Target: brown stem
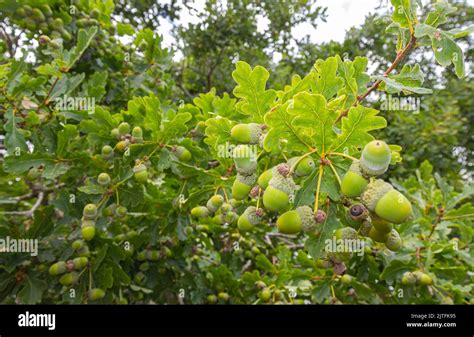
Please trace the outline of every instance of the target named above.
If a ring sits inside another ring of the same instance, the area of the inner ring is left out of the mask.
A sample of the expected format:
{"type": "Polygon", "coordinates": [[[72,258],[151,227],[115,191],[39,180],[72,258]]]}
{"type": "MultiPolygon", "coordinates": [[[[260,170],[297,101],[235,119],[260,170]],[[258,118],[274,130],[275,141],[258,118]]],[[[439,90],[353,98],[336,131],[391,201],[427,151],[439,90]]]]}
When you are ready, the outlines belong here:
{"type": "MultiPolygon", "coordinates": [[[[389,75],[401,62],[416,45],[416,37],[412,34],[409,42],[397,55],[397,56],[389,68],[384,72],[383,76],[385,77],[389,75]]],[[[362,95],[357,97],[356,101],[354,102],[353,106],[355,106],[362,101],[373,91],[377,89],[382,82],[383,81],[379,79],[372,84],[362,95]]],[[[336,122],[341,121],[342,117],[347,116],[349,109],[345,109],[337,118],[336,122]]]]}

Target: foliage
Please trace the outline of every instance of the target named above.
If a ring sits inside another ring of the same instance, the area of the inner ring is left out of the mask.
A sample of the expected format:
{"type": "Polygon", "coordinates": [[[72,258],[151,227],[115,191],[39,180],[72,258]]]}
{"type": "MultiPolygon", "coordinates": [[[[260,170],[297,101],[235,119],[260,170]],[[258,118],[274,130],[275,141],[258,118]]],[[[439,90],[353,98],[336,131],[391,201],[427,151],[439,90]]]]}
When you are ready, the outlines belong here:
{"type": "MultiPolygon", "coordinates": [[[[388,124],[380,110],[364,105],[361,98],[378,76],[369,77],[367,57],[341,58],[338,54],[318,59],[304,76],[294,75],[285,87],[269,86],[270,71],[238,60],[231,75],[229,67],[218,68],[225,83],[236,82],[231,95],[198,82],[189,91],[204,90],[189,103],[176,100],[170,52],[161,46],[161,38],[148,28],[135,32],[134,25],[112,21],[113,1],[77,1],[73,10],[61,2],[5,2],[0,7],[13,31],[25,30],[26,37],[40,42],[37,49],[24,50],[35,55],[32,61],[23,56],[15,60],[11,46],[5,43],[0,66],[1,113],[4,143],[0,182],[0,238],[38,240],[38,254],[8,253],[0,254],[0,296],[2,303],[306,303],[472,303],[472,253],[473,185],[467,183],[461,190],[433,171],[427,160],[416,167],[406,167],[406,179],[392,179],[393,186],[407,197],[413,208],[411,218],[395,226],[403,243],[399,250],[364,236],[361,227],[353,231],[366,246],[355,254],[330,255],[325,243],[356,223],[346,216],[354,204],[367,203],[364,198],[343,196],[340,185],[352,162],[362,154],[364,149],[388,124]],[[278,212],[265,211],[260,222],[247,232],[237,221],[250,205],[263,211],[261,191],[237,200],[232,193],[236,178],[246,180],[239,157],[231,158],[236,144],[234,126],[241,124],[258,134],[258,141],[250,141],[259,161],[250,167],[253,175],[276,166],[275,176],[294,177],[297,187],[290,199],[290,211],[309,209],[311,226],[288,235],[279,227],[286,209],[278,212]],[[420,272],[430,277],[433,283],[410,285],[402,283],[405,272],[420,272]],[[314,162],[309,174],[297,174],[304,158],[314,162]],[[215,206],[210,197],[218,195],[226,204],[215,206]],[[134,41],[127,46],[116,38],[125,35],[134,41]],[[91,296],[91,289],[104,289],[104,294],[91,296]],[[206,215],[196,217],[198,206],[206,215]],[[32,21],[21,13],[31,11],[32,21]]],[[[400,16],[397,7],[392,23],[399,36],[398,49],[411,48],[409,37],[427,38],[437,48],[437,36],[459,56],[448,63],[445,54],[435,56],[438,62],[463,76],[459,49],[452,44],[463,32],[439,29],[433,17],[443,17],[451,11],[447,5],[418,17],[414,1],[392,1],[396,7],[408,5],[400,16]]],[[[393,93],[426,93],[429,89],[417,64],[399,68],[380,82],[378,89],[393,93]]],[[[389,141],[389,162],[392,167],[403,165],[404,149],[389,141]]],[[[214,59],[206,52],[199,56],[199,38],[186,56],[198,55],[201,61],[214,59]]],[[[214,22],[219,9],[210,6],[208,21],[214,22]]],[[[263,3],[262,7],[278,20],[282,19],[263,3]]],[[[182,33],[195,37],[199,27],[182,33]]],[[[242,16],[244,23],[251,24],[250,16],[242,16]]],[[[237,19],[231,11],[226,20],[237,19]]]]}

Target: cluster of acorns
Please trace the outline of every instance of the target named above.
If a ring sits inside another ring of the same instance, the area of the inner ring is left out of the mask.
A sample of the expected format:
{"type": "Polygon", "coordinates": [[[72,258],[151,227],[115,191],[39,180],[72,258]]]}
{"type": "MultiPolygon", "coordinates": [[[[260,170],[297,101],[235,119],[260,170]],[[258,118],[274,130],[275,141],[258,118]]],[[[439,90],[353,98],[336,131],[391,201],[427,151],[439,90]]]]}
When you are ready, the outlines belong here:
{"type": "MultiPolygon", "coordinates": [[[[49,269],[49,274],[52,276],[61,276],[58,281],[61,285],[69,287],[77,283],[80,276],[79,272],[89,265],[89,260],[88,258],[90,254],[87,245],[81,240],[77,240],[73,242],[72,247],[79,257],[77,257],[67,261],[59,261],[51,265],[49,269]]],[[[105,296],[105,290],[98,288],[93,288],[89,290],[88,295],[89,299],[94,301],[101,299],[105,296]]]]}
{"type": "Polygon", "coordinates": [[[65,29],[63,19],[58,17],[54,19],[52,8],[46,3],[34,8],[28,5],[24,5],[16,9],[15,16],[20,20],[19,24],[31,31],[40,30],[44,34],[49,34],[53,39],[57,38],[61,38],[67,41],[71,40],[72,38],[71,34],[65,29]]]}
{"type": "Polygon", "coordinates": [[[399,224],[405,222],[412,213],[412,207],[407,198],[388,183],[375,177],[381,175],[387,171],[391,160],[391,151],[388,145],[380,140],[375,140],[368,143],[363,149],[360,160],[355,160],[341,182],[341,193],[347,198],[360,200],[360,204],[353,205],[348,212],[348,222],[364,236],[369,237],[377,242],[384,243],[387,248],[393,251],[400,250],[402,243],[399,233],[393,228],[393,224],[399,224]]]}
{"type": "Polygon", "coordinates": [[[431,285],[433,282],[432,278],[427,274],[417,270],[418,271],[410,272],[405,272],[402,277],[401,281],[403,285],[422,285],[424,286],[431,285]]]}

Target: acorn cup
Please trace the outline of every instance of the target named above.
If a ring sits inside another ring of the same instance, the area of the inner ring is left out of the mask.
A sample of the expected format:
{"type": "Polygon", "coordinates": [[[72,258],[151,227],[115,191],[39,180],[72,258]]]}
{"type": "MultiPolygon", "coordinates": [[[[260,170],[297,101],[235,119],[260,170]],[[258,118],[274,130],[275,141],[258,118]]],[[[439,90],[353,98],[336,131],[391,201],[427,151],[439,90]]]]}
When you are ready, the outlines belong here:
{"type": "Polygon", "coordinates": [[[362,172],[368,175],[375,176],[381,175],[387,171],[391,160],[391,151],[388,145],[384,141],[378,140],[374,140],[365,145],[361,155],[360,161],[360,165],[362,172]]]}
{"type": "Polygon", "coordinates": [[[263,198],[263,203],[265,208],[271,211],[277,212],[285,209],[289,207],[290,201],[293,197],[297,187],[293,180],[291,176],[286,177],[282,175],[279,171],[280,164],[273,168],[272,178],[269,182],[269,184],[264,193],[263,198]]]}
{"type": "Polygon", "coordinates": [[[83,218],[86,220],[93,220],[96,218],[97,214],[97,207],[96,205],[91,203],[92,204],[87,204],[83,209],[83,218]]]}
{"type": "Polygon", "coordinates": [[[106,173],[103,173],[99,174],[97,181],[99,185],[106,186],[108,186],[109,185],[111,181],[111,177],[106,173]]]}
{"type": "Polygon", "coordinates": [[[392,229],[390,233],[389,232],[386,242],[385,240],[385,245],[389,250],[393,251],[397,251],[401,248],[402,244],[402,241],[400,236],[398,232],[394,229],[392,229]]]}
{"type": "Polygon", "coordinates": [[[405,196],[393,188],[392,185],[379,179],[378,179],[369,183],[369,184],[364,192],[361,196],[361,200],[368,209],[384,220],[389,222],[398,224],[406,221],[412,212],[412,208],[411,204],[405,196]]]}
{"type": "Polygon", "coordinates": [[[263,215],[259,214],[262,212],[257,212],[257,211],[256,207],[250,205],[238,219],[238,222],[237,222],[239,230],[243,231],[247,231],[250,230],[256,225],[260,224],[262,219],[263,215]]]}
{"type": "Polygon", "coordinates": [[[130,132],[130,124],[126,122],[123,122],[119,124],[118,129],[119,135],[123,136],[129,134],[130,132]]]}
{"type": "Polygon", "coordinates": [[[239,143],[248,144],[258,144],[260,137],[263,133],[262,127],[260,124],[252,123],[247,124],[238,124],[231,128],[231,139],[239,143]]]}
{"type": "Polygon", "coordinates": [[[294,175],[297,177],[302,177],[307,176],[311,174],[315,168],[316,165],[311,157],[306,157],[302,159],[298,162],[299,158],[301,157],[292,157],[294,158],[290,158],[287,162],[290,167],[294,167],[293,166],[297,161],[298,163],[294,170],[294,175]]]}
{"type": "Polygon", "coordinates": [[[308,206],[300,206],[295,210],[291,210],[284,213],[278,217],[277,221],[277,225],[278,229],[281,233],[288,234],[295,234],[300,232],[303,230],[307,232],[313,232],[317,226],[312,209],[308,206]]]}
{"type": "Polygon", "coordinates": [[[345,196],[349,198],[355,198],[360,196],[364,191],[369,183],[367,179],[363,177],[363,173],[361,171],[360,162],[354,160],[349,169],[344,176],[341,181],[341,193],[345,196]]]}
{"type": "Polygon", "coordinates": [[[192,159],[192,155],[190,151],[184,147],[182,146],[176,146],[173,150],[174,155],[181,161],[183,162],[187,162],[191,160],[192,159]]]}
{"type": "Polygon", "coordinates": [[[232,195],[234,199],[238,200],[242,200],[248,197],[249,193],[251,190],[257,179],[257,178],[256,174],[248,175],[248,176],[238,173],[232,187],[232,195]]]}

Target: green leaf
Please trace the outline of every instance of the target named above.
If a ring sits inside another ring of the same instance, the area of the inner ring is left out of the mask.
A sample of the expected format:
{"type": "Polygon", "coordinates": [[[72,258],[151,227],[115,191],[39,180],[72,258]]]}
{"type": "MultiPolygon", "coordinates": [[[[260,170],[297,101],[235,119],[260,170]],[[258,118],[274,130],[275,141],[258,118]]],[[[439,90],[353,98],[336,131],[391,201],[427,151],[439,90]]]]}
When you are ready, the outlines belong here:
{"type": "Polygon", "coordinates": [[[46,290],[47,286],[46,282],[36,277],[33,273],[29,273],[24,280],[24,285],[17,295],[19,299],[21,304],[35,304],[41,302],[43,292],[46,290]]]}
{"type": "Polygon", "coordinates": [[[338,55],[336,58],[338,65],[338,72],[343,79],[344,87],[339,90],[337,95],[345,95],[346,97],[345,107],[347,108],[353,105],[356,101],[358,95],[363,93],[366,89],[366,86],[370,79],[370,77],[365,73],[368,63],[368,59],[364,57],[356,57],[353,61],[347,60],[343,61],[338,55]]]}
{"type": "Polygon", "coordinates": [[[93,182],[92,183],[92,179],[88,179],[85,184],[79,187],[78,188],[79,191],[86,194],[93,195],[97,195],[102,194],[106,192],[106,188],[93,182]]]}
{"type": "Polygon", "coordinates": [[[406,263],[408,262],[403,262],[399,260],[392,260],[390,263],[384,270],[380,275],[380,279],[388,281],[390,283],[394,282],[394,280],[400,277],[404,272],[409,271],[416,269],[416,265],[412,262],[406,263]]]}
{"type": "Polygon", "coordinates": [[[279,101],[282,103],[284,103],[290,99],[295,95],[300,92],[306,91],[310,88],[314,78],[312,72],[302,79],[299,75],[293,75],[291,80],[291,84],[285,86],[283,91],[278,91],[279,101]]]}
{"type": "Polygon", "coordinates": [[[5,161],[3,167],[4,171],[8,173],[22,173],[27,171],[33,167],[37,167],[41,165],[45,165],[47,163],[53,163],[53,158],[48,154],[36,152],[37,153],[29,153],[23,152],[20,156],[16,156],[12,155],[5,158],[5,161]]]}
{"type": "Polygon", "coordinates": [[[399,74],[392,75],[386,76],[376,76],[373,78],[381,80],[385,83],[385,90],[390,94],[398,93],[404,91],[411,92],[419,94],[431,94],[432,90],[420,87],[424,81],[424,75],[421,71],[419,64],[414,65],[416,66],[404,65],[402,69],[399,74]]]}
{"type": "Polygon", "coordinates": [[[18,149],[24,152],[28,150],[25,139],[20,129],[16,127],[17,118],[12,108],[8,108],[5,116],[7,120],[4,127],[6,133],[5,138],[5,142],[6,148],[9,153],[14,153],[18,149]]]}
{"type": "Polygon", "coordinates": [[[310,145],[319,151],[319,153],[324,153],[335,139],[337,135],[332,131],[332,126],[336,120],[337,115],[334,111],[330,110],[326,107],[326,99],[321,94],[311,94],[307,92],[303,92],[296,95],[287,110],[289,114],[293,115],[294,117],[292,124],[298,131],[299,136],[305,139],[311,139],[310,145]]]}
{"type": "Polygon", "coordinates": [[[386,86],[381,86],[380,89],[385,90],[387,93],[392,94],[403,92],[410,93],[410,92],[418,94],[431,94],[433,91],[430,89],[420,87],[416,87],[405,85],[401,82],[395,79],[395,80],[389,77],[383,76],[374,76],[374,79],[383,81],[386,86]]]}
{"type": "Polygon", "coordinates": [[[434,4],[434,10],[428,13],[427,17],[424,23],[431,26],[436,27],[447,22],[448,21],[447,16],[451,14],[456,12],[456,7],[454,7],[448,2],[443,2],[438,2],[434,4]]]}
{"type": "Polygon", "coordinates": [[[392,20],[397,23],[403,28],[409,28],[413,23],[416,19],[416,7],[417,9],[416,1],[406,0],[390,0],[394,8],[392,15],[392,20]]]}
{"type": "Polygon", "coordinates": [[[311,147],[304,139],[296,128],[292,124],[296,116],[289,114],[287,110],[290,100],[286,104],[279,104],[272,108],[265,116],[265,123],[269,129],[264,141],[264,147],[267,152],[276,152],[281,151],[281,142],[286,140],[286,148],[291,152],[304,151],[311,147]]]}
{"type": "Polygon", "coordinates": [[[108,289],[112,287],[114,279],[113,278],[113,268],[111,267],[105,267],[101,268],[96,271],[94,279],[95,279],[99,287],[103,288],[104,289],[108,289]]]}
{"type": "Polygon", "coordinates": [[[446,67],[453,63],[456,75],[460,78],[464,77],[465,72],[464,67],[464,62],[462,49],[454,42],[453,37],[449,33],[425,24],[418,24],[415,28],[415,37],[420,38],[426,36],[430,37],[432,44],[432,48],[436,59],[439,64],[446,67]]]}
{"type": "Polygon", "coordinates": [[[66,71],[72,68],[72,67],[77,61],[88,47],[91,42],[95,36],[98,30],[99,29],[95,26],[87,28],[87,30],[79,29],[77,40],[77,45],[70,50],[64,53],[64,59],[66,62],[66,71]]]}
{"type": "Polygon", "coordinates": [[[173,139],[178,136],[182,136],[186,133],[187,129],[186,123],[192,119],[192,115],[187,112],[178,113],[174,115],[172,119],[163,123],[163,131],[161,132],[160,141],[166,143],[170,142],[173,139]]]}
{"type": "Polygon", "coordinates": [[[264,255],[263,254],[259,254],[255,259],[257,267],[260,268],[265,271],[272,273],[276,273],[277,271],[276,267],[272,264],[270,260],[264,255]]]}
{"type": "Polygon", "coordinates": [[[336,94],[342,87],[344,83],[344,79],[336,75],[338,64],[336,57],[328,57],[325,61],[320,59],[315,62],[313,72],[312,70],[314,79],[311,88],[313,92],[322,95],[328,100],[336,94]]]}
{"type": "Polygon", "coordinates": [[[342,125],[341,132],[330,147],[331,152],[332,151],[344,150],[345,148],[350,149],[362,146],[375,138],[368,132],[386,127],[387,123],[383,117],[377,116],[380,111],[359,105],[359,106],[350,108],[348,115],[342,118],[342,125]]]}
{"type": "Polygon", "coordinates": [[[260,66],[256,66],[252,71],[250,65],[242,61],[236,62],[236,69],[232,73],[232,77],[238,84],[233,91],[233,93],[236,97],[242,99],[237,103],[237,107],[243,114],[251,116],[254,123],[262,123],[264,119],[264,115],[268,112],[276,97],[276,93],[274,89],[266,90],[265,91],[266,83],[269,77],[269,72],[264,68],[260,66]]]}
{"type": "Polygon", "coordinates": [[[216,118],[211,118],[206,121],[206,128],[205,132],[206,136],[204,142],[212,146],[216,151],[219,145],[223,144],[231,141],[231,129],[233,125],[231,121],[226,118],[220,117],[214,117],[216,118]]]}
{"type": "Polygon", "coordinates": [[[319,236],[309,235],[308,239],[305,242],[305,248],[313,259],[317,260],[321,256],[324,251],[324,248],[326,244],[326,240],[330,238],[333,234],[334,230],[342,226],[338,219],[336,215],[336,209],[335,205],[331,204],[327,212],[327,217],[325,223],[321,224],[321,228],[319,236]]]}

